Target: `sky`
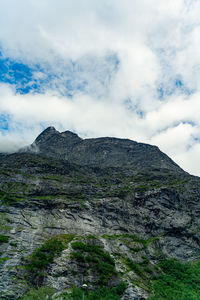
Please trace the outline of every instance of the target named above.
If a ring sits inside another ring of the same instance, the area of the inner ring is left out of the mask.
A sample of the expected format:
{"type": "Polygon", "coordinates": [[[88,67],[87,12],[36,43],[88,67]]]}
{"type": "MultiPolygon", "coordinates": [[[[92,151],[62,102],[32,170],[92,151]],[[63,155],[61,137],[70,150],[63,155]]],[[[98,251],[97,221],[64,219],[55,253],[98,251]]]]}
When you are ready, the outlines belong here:
{"type": "Polygon", "coordinates": [[[37,135],[48,126],[53,126],[60,131],[71,130],[83,138],[106,136],[125,138],[156,145],[189,173],[200,176],[200,103],[200,0],[100,0],[1,0],[0,5],[0,152],[13,152],[33,142],[37,135]]]}

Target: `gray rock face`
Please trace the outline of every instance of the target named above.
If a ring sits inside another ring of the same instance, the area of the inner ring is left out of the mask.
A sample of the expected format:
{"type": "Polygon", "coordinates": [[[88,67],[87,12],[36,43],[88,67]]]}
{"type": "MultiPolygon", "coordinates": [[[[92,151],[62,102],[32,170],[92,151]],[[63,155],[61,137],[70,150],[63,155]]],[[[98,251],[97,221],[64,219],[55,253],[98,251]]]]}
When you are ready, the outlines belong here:
{"type": "MultiPolygon", "coordinates": [[[[125,140],[106,138],[83,140],[71,132],[58,133],[52,126],[42,133],[31,148],[15,154],[0,156],[0,228],[1,232],[0,249],[0,296],[4,299],[15,299],[28,289],[24,267],[27,258],[49,238],[69,234],[74,234],[74,240],[69,242],[68,246],[48,266],[45,270],[45,277],[40,284],[54,287],[58,294],[74,285],[80,287],[85,280],[91,288],[95,288],[95,282],[99,279],[90,262],[80,261],[73,258],[74,249],[71,244],[75,241],[80,241],[86,244],[93,243],[111,256],[115,263],[116,273],[129,285],[121,299],[125,300],[140,299],[147,299],[149,295],[144,284],[134,286],[132,282],[141,280],[140,273],[144,271],[147,278],[156,275],[155,265],[162,257],[175,258],[185,261],[192,261],[199,258],[200,244],[200,178],[189,175],[183,171],[172,161],[156,147],[125,140]],[[142,267],[141,272],[128,268],[130,260],[142,267]]],[[[110,279],[109,285],[117,284],[119,280],[117,276],[110,279]]],[[[88,253],[82,253],[87,257],[88,253]]]]}
{"type": "Polygon", "coordinates": [[[40,134],[36,139],[32,147],[27,149],[27,151],[38,149],[38,153],[47,156],[64,159],[81,165],[85,165],[103,167],[123,167],[134,168],[137,170],[152,168],[166,169],[175,171],[183,174],[183,170],[177,165],[166,155],[159,150],[158,147],[125,139],[112,138],[108,137],[92,139],[82,139],[75,134],[69,131],[67,131],[60,133],[53,127],[49,127],[40,134]]]}
{"type": "Polygon", "coordinates": [[[123,297],[120,299],[125,300],[144,300],[148,298],[149,294],[139,287],[134,287],[130,284],[126,290],[123,297]]]}

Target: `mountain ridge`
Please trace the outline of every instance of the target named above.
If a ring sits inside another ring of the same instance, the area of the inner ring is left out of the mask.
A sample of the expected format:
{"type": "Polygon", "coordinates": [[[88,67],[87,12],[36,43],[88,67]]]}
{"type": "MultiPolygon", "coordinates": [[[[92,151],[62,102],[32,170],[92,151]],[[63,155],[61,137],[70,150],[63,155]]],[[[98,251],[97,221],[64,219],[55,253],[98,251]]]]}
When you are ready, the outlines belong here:
{"type": "Polygon", "coordinates": [[[76,134],[69,131],[59,132],[53,127],[48,127],[38,136],[30,147],[21,150],[21,152],[27,151],[28,152],[36,152],[46,156],[53,157],[76,162],[78,164],[85,165],[111,167],[117,167],[144,168],[144,164],[146,163],[148,168],[164,168],[173,170],[177,172],[184,172],[180,167],[165,154],[160,151],[158,147],[143,143],[139,143],[128,139],[124,139],[109,137],[92,138],[88,139],[82,139],[76,134]]]}

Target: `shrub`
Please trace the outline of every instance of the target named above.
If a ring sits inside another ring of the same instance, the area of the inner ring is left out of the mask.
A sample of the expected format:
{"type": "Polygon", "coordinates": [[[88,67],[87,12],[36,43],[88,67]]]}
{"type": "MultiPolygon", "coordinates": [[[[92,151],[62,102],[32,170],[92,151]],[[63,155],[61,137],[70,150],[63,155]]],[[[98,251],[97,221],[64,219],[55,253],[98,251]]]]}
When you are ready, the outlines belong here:
{"type": "Polygon", "coordinates": [[[175,300],[179,299],[184,300],[200,300],[200,262],[196,262],[191,264],[187,263],[184,264],[178,261],[173,259],[174,260],[164,260],[159,263],[159,265],[163,273],[163,274],[155,279],[152,286],[154,291],[154,296],[151,297],[150,300],[158,300],[162,299],[171,300],[175,300]]]}
{"type": "Polygon", "coordinates": [[[0,235],[0,243],[8,243],[9,237],[4,235],[0,235]]]}
{"type": "Polygon", "coordinates": [[[100,260],[99,261],[96,266],[96,269],[99,275],[100,284],[106,285],[107,284],[107,280],[111,277],[115,275],[117,275],[117,271],[115,269],[113,265],[107,263],[100,260]]]}
{"type": "Polygon", "coordinates": [[[31,283],[34,285],[41,286],[44,278],[45,278],[46,274],[46,269],[48,265],[52,263],[55,257],[59,256],[62,251],[66,248],[67,248],[68,242],[69,242],[73,239],[74,235],[68,234],[69,235],[65,234],[61,235],[55,236],[46,241],[43,245],[34,251],[29,257],[25,259],[25,267],[28,272],[27,274],[31,283]]]}
{"type": "Polygon", "coordinates": [[[21,300],[41,300],[52,299],[52,297],[55,292],[56,291],[52,288],[48,287],[42,287],[38,289],[32,289],[27,292],[24,296],[19,299],[21,300]]]}
{"type": "Polygon", "coordinates": [[[143,272],[138,264],[131,260],[132,259],[126,258],[126,264],[129,268],[130,270],[134,271],[137,275],[142,276],[143,274],[143,272]]]}
{"type": "MultiPolygon", "coordinates": [[[[127,287],[126,283],[122,282],[115,287],[110,288],[106,287],[95,289],[97,290],[89,291],[85,291],[85,300],[120,300],[121,298],[120,296],[122,295],[127,287]]],[[[64,300],[78,300],[82,299],[82,295],[83,293],[81,289],[79,288],[75,288],[70,295],[65,297],[64,300]]]]}
{"type": "Polygon", "coordinates": [[[139,263],[141,266],[147,266],[149,263],[150,262],[147,256],[142,256],[143,261],[139,263]]]}
{"type": "Polygon", "coordinates": [[[70,256],[78,261],[80,261],[85,262],[85,258],[81,252],[74,252],[71,254],[72,255],[70,256]]]}
{"type": "Polygon", "coordinates": [[[83,252],[87,252],[93,255],[95,254],[102,257],[105,260],[109,263],[113,265],[115,265],[113,258],[107,253],[106,253],[103,251],[101,246],[86,244],[85,244],[81,242],[76,242],[72,243],[72,249],[77,250],[82,250],[83,252]]]}
{"type": "Polygon", "coordinates": [[[44,269],[48,266],[47,265],[53,262],[54,257],[59,255],[64,249],[63,243],[55,238],[51,238],[43,244],[40,248],[36,249],[30,257],[29,263],[26,266],[26,268],[32,270],[36,268],[37,269],[44,269]]]}
{"type": "Polygon", "coordinates": [[[115,269],[115,264],[113,259],[109,254],[109,253],[104,252],[101,246],[88,244],[84,244],[83,242],[78,241],[73,243],[72,244],[72,249],[77,250],[79,250],[72,254],[72,257],[79,261],[85,262],[89,263],[89,267],[87,264],[87,269],[92,269],[96,272],[98,273],[99,277],[98,284],[103,285],[107,285],[107,282],[109,278],[118,274],[116,270],[115,269]]]}

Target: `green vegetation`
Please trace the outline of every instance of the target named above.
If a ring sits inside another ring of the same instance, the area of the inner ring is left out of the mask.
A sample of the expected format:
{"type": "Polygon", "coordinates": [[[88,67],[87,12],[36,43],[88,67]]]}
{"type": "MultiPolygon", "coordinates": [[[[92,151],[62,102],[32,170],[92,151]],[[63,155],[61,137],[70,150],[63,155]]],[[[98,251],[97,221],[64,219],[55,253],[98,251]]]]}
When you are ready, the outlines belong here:
{"type": "Polygon", "coordinates": [[[81,202],[86,199],[86,196],[83,194],[76,192],[77,193],[73,192],[75,193],[71,192],[73,193],[52,195],[46,195],[30,197],[36,200],[52,200],[57,199],[64,200],[66,203],[66,201],[71,202],[81,202]]]}
{"type": "Polygon", "coordinates": [[[0,257],[0,264],[8,260],[10,259],[7,257],[0,257]]]}
{"type": "MultiPolygon", "coordinates": [[[[127,267],[125,273],[132,271],[133,272],[137,275],[137,278],[134,278],[134,286],[135,284],[147,290],[149,290],[149,287],[148,287],[150,280],[151,282],[151,277],[156,275],[157,273],[158,275],[158,270],[156,270],[155,266],[154,266],[146,255],[144,257],[144,255],[139,258],[142,261],[137,262],[122,254],[120,259],[122,264],[127,267]]],[[[158,268],[160,272],[160,268],[158,266],[158,268]]]]}
{"type": "Polygon", "coordinates": [[[84,267],[88,270],[92,270],[93,272],[97,272],[99,276],[97,284],[102,285],[106,285],[108,284],[108,280],[114,276],[115,276],[119,275],[115,269],[115,264],[114,260],[109,254],[109,253],[104,252],[101,246],[96,245],[92,244],[85,244],[82,242],[77,241],[77,242],[72,243],[72,249],[76,251],[72,253],[72,258],[76,259],[77,261],[81,261],[90,264],[84,267]]]}
{"type": "Polygon", "coordinates": [[[11,221],[8,217],[7,218],[5,213],[0,213],[0,229],[6,231],[10,230],[13,228],[9,225],[11,225],[11,221]]]}
{"type": "MultiPolygon", "coordinates": [[[[66,274],[74,275],[77,279],[80,275],[86,283],[91,280],[91,287],[96,286],[96,290],[86,292],[85,300],[112,300],[120,299],[119,287],[108,288],[109,284],[115,282],[120,278],[128,278],[137,285],[152,292],[151,300],[200,300],[200,263],[184,264],[174,260],[164,260],[156,266],[150,262],[148,256],[157,260],[163,259],[163,255],[159,246],[156,253],[155,246],[147,247],[159,238],[144,239],[134,234],[119,234],[117,235],[104,235],[103,238],[107,239],[106,243],[109,244],[121,272],[117,272],[115,268],[115,262],[110,254],[104,251],[94,234],[83,237],[78,236],[73,240],[74,235],[64,235],[54,236],[46,241],[28,257],[24,261],[24,265],[19,276],[25,276],[28,284],[35,286],[45,284],[43,280],[50,268],[55,258],[59,256],[72,240],[72,252],[62,259],[64,264],[66,258],[66,274]],[[69,267],[70,257],[73,262],[69,267]]],[[[72,212],[84,205],[86,199],[95,206],[96,212],[101,214],[101,198],[105,199],[104,204],[109,210],[109,205],[116,202],[116,210],[127,209],[118,204],[124,199],[128,209],[133,203],[137,210],[137,205],[142,205],[140,202],[146,191],[151,190],[157,193],[156,189],[161,189],[174,193],[181,190],[187,191],[187,197],[183,196],[183,205],[186,200],[189,206],[189,197],[197,197],[199,191],[199,181],[183,175],[176,174],[167,170],[149,170],[136,174],[137,170],[129,170],[125,171],[113,168],[97,169],[71,165],[62,161],[26,154],[24,159],[11,161],[10,167],[15,163],[13,168],[0,170],[2,178],[0,196],[0,203],[8,205],[23,200],[30,200],[31,205],[37,205],[37,201],[42,202],[48,207],[51,200],[56,205],[62,203],[68,204],[75,203],[82,204],[74,208],[69,205],[72,212]],[[37,179],[39,186],[34,185],[37,179]]],[[[0,258],[0,264],[12,257],[12,253],[19,251],[29,251],[16,243],[16,240],[9,239],[6,230],[11,230],[12,222],[7,216],[1,214],[0,227],[5,235],[0,235],[0,242],[3,250],[9,242],[8,253],[2,252],[2,256],[10,256],[0,258]]],[[[46,287],[35,290],[30,290],[21,300],[47,299],[51,299],[53,290],[46,287]]],[[[66,299],[81,299],[82,293],[81,289],[74,288],[71,295],[65,295],[66,299]]],[[[144,214],[145,223],[151,230],[151,217],[144,214]]],[[[17,227],[18,231],[25,229],[25,225],[17,227]]],[[[59,269],[54,278],[61,276],[59,269]]],[[[191,225],[196,231],[196,225],[192,221],[191,225]]],[[[57,226],[57,219],[55,225],[51,223],[49,227],[57,226]]],[[[10,215],[14,223],[14,215],[10,215]]],[[[30,230],[35,229],[31,226],[30,230]]]]}
{"type": "Polygon", "coordinates": [[[69,234],[61,234],[63,235],[54,236],[45,242],[42,246],[38,248],[33,252],[31,256],[25,258],[25,268],[27,271],[26,277],[27,275],[28,281],[33,284],[31,285],[41,286],[44,278],[46,277],[46,269],[48,265],[52,263],[55,257],[59,256],[62,251],[68,247],[68,243],[73,240],[74,236],[75,235],[69,234]]]}
{"type": "MultiPolygon", "coordinates": [[[[97,290],[89,291],[85,291],[85,300],[120,300],[120,297],[123,293],[127,286],[126,283],[122,282],[116,286],[111,288],[106,287],[95,289],[97,290]]],[[[57,297],[51,297],[55,294],[55,289],[48,287],[41,287],[41,288],[29,290],[26,294],[19,299],[20,300],[36,300],[57,299],[57,297]]],[[[83,291],[79,288],[73,288],[70,294],[68,291],[61,294],[62,299],[65,300],[78,300],[82,299],[83,291]]],[[[60,296],[58,296],[59,300],[60,296]]]]}
{"type": "Polygon", "coordinates": [[[9,205],[10,204],[13,202],[12,196],[11,196],[7,193],[1,191],[0,194],[0,200],[2,203],[3,204],[9,205]]]}
{"type": "Polygon", "coordinates": [[[147,257],[143,256],[143,262],[137,263],[128,258],[123,258],[123,263],[126,264],[129,269],[138,275],[139,279],[134,282],[139,286],[148,290],[152,295],[148,300],[200,300],[200,261],[192,263],[182,263],[175,259],[169,260],[163,260],[159,262],[157,266],[153,267],[147,257]]]}
{"type": "Polygon", "coordinates": [[[48,266],[47,265],[53,262],[54,257],[59,255],[64,249],[62,242],[54,238],[52,238],[46,242],[45,243],[44,245],[34,251],[30,258],[30,259],[26,267],[29,270],[40,269],[44,269],[48,266]]]}
{"type": "Polygon", "coordinates": [[[11,220],[10,219],[6,217],[5,220],[7,223],[11,223],[11,220]]]}
{"type": "Polygon", "coordinates": [[[139,276],[143,276],[144,274],[140,266],[132,260],[128,258],[124,259],[124,260],[129,269],[133,271],[139,276]]]}
{"type": "Polygon", "coordinates": [[[9,226],[0,225],[0,229],[6,231],[10,231],[12,228],[13,227],[9,226]]]}
{"type": "Polygon", "coordinates": [[[97,239],[97,236],[90,234],[91,235],[87,235],[86,238],[89,239],[97,239]]]}
{"type": "Polygon", "coordinates": [[[63,175],[51,174],[46,174],[42,176],[42,179],[49,180],[53,180],[61,182],[63,182],[65,178],[63,175]]]}
{"type": "Polygon", "coordinates": [[[27,258],[27,263],[25,266],[27,270],[34,270],[36,269],[41,270],[46,268],[49,264],[53,262],[54,258],[54,257],[59,256],[59,255],[63,250],[67,248],[68,243],[74,238],[74,235],[70,234],[67,235],[63,234],[64,235],[55,236],[46,241],[41,247],[35,250],[29,258],[27,258]]]}
{"type": "Polygon", "coordinates": [[[0,244],[3,243],[8,243],[9,239],[9,237],[4,235],[0,235],[0,244]]]}
{"type": "Polygon", "coordinates": [[[27,292],[24,296],[19,299],[20,300],[41,300],[52,299],[52,297],[55,292],[56,291],[52,288],[48,287],[42,287],[38,289],[32,289],[27,292]]]}
{"type": "Polygon", "coordinates": [[[146,243],[146,240],[143,239],[134,234],[121,234],[117,235],[103,235],[102,237],[106,239],[126,239],[128,238],[135,242],[142,243],[146,243]]]}
{"type": "Polygon", "coordinates": [[[11,193],[2,191],[0,191],[0,200],[2,204],[6,205],[10,205],[15,201],[21,201],[23,197],[22,196],[15,193],[11,193]]]}
{"type": "MultiPolygon", "coordinates": [[[[42,284],[43,280],[46,275],[46,269],[50,263],[52,263],[54,258],[60,255],[62,251],[68,247],[68,243],[72,241],[71,246],[73,250],[70,257],[80,263],[83,274],[83,281],[87,282],[87,275],[97,276],[94,284],[97,289],[90,291],[85,291],[85,300],[119,300],[127,285],[123,282],[115,287],[108,287],[109,281],[113,281],[114,276],[119,278],[120,274],[115,270],[115,262],[109,253],[105,252],[103,246],[100,246],[96,236],[90,235],[83,238],[79,236],[74,240],[74,235],[64,235],[54,236],[46,241],[41,247],[35,250],[31,256],[27,258],[25,266],[27,271],[29,284],[37,285],[42,284]]],[[[121,262],[127,267],[127,271],[133,271],[137,276],[133,278],[135,284],[149,291],[152,296],[148,300],[200,300],[200,262],[188,263],[183,264],[177,260],[162,260],[156,266],[152,265],[148,257],[148,248],[139,255],[139,263],[122,255],[120,257],[121,262]]],[[[45,287],[35,290],[31,290],[19,300],[34,300],[45,299],[48,295],[48,299],[52,299],[53,289],[45,287]]],[[[158,238],[153,238],[145,240],[135,235],[125,234],[120,235],[104,236],[105,238],[114,240],[118,238],[126,242],[131,246],[133,242],[146,246],[158,238]]],[[[62,294],[63,300],[80,300],[83,292],[80,288],[75,288],[62,294]]],[[[77,275],[76,270],[70,270],[72,274],[77,275]]],[[[0,262],[2,262],[8,258],[3,258],[0,262]]]]}
{"type": "Polygon", "coordinates": [[[0,174],[3,175],[11,175],[9,174],[13,171],[10,169],[0,169],[0,174]]]}
{"type": "MultiPolygon", "coordinates": [[[[89,291],[90,292],[86,291],[85,294],[85,300],[119,300],[121,299],[120,295],[121,296],[125,290],[127,286],[126,283],[122,282],[115,287],[110,288],[106,287],[95,289],[97,290],[89,291]]],[[[64,297],[63,300],[78,300],[82,299],[82,296],[83,292],[80,288],[77,288],[73,289],[71,294],[64,297]]]]}
{"type": "Polygon", "coordinates": [[[104,192],[110,197],[118,197],[122,199],[125,199],[127,196],[132,190],[128,187],[126,187],[126,186],[122,188],[117,186],[113,186],[112,185],[113,189],[112,191],[109,186],[108,190],[107,187],[104,192]]]}
{"type": "Polygon", "coordinates": [[[103,251],[101,246],[99,246],[92,244],[85,244],[81,242],[74,242],[73,244],[72,242],[72,247],[74,250],[79,249],[77,250],[82,250],[83,252],[87,252],[91,254],[92,255],[97,255],[102,257],[106,261],[112,265],[114,265],[115,264],[113,259],[112,259],[108,253],[106,253],[103,251]]]}
{"type": "Polygon", "coordinates": [[[15,247],[17,247],[17,243],[15,242],[10,242],[10,246],[15,247]]]}
{"type": "Polygon", "coordinates": [[[149,300],[179,300],[177,299],[184,300],[200,300],[200,261],[193,263],[186,263],[184,264],[178,261],[173,259],[174,260],[163,260],[158,264],[163,273],[163,274],[153,280],[151,287],[154,292],[152,297],[149,298],[149,300]]]}
{"type": "Polygon", "coordinates": [[[143,261],[138,264],[142,266],[147,266],[150,262],[150,261],[147,256],[142,256],[143,261]]]}
{"type": "Polygon", "coordinates": [[[122,241],[126,244],[129,245],[133,242],[137,243],[142,245],[142,249],[141,247],[132,247],[131,245],[131,250],[138,252],[146,248],[147,248],[148,245],[160,239],[158,237],[154,237],[147,239],[143,239],[134,234],[121,234],[119,235],[103,235],[102,237],[106,239],[118,239],[122,241]]]}

